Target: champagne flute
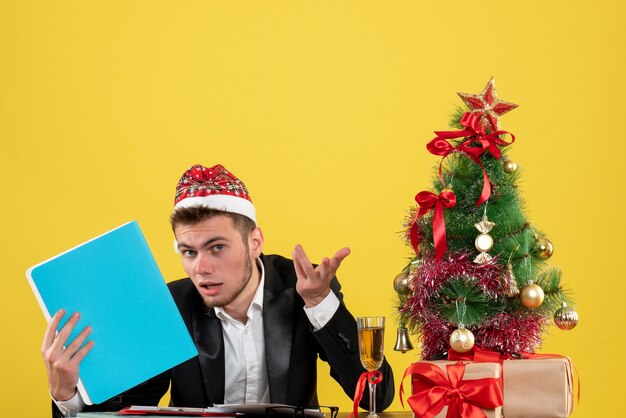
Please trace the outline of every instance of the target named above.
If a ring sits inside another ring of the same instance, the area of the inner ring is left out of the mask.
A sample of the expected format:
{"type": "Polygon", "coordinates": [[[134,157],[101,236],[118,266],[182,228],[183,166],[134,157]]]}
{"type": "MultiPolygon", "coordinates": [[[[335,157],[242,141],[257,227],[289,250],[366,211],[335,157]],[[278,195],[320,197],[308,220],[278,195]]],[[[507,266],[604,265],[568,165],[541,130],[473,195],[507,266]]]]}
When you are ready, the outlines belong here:
{"type": "MultiPolygon", "coordinates": [[[[384,344],[384,335],[385,317],[380,316],[376,317],[356,317],[357,323],[360,357],[361,362],[363,366],[369,373],[379,369],[383,362],[384,356],[383,350],[384,344]]],[[[375,395],[376,389],[376,383],[373,383],[374,377],[368,378],[370,405],[368,418],[378,418],[376,411],[376,399],[375,395]]]]}

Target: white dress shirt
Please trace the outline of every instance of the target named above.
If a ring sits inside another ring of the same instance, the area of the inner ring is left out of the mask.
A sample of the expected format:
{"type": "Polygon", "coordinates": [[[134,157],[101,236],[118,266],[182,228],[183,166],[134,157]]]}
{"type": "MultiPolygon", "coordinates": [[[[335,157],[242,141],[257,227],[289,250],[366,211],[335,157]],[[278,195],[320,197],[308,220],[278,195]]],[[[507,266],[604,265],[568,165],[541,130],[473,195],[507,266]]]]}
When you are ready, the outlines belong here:
{"type": "Polygon", "coordinates": [[[258,262],[261,272],[261,279],[247,313],[247,320],[244,324],[233,318],[221,307],[214,308],[216,315],[220,320],[222,325],[224,346],[225,373],[224,404],[259,403],[269,403],[269,390],[267,372],[265,360],[265,350],[262,314],[263,310],[264,270],[262,263],[258,262]]]}
{"type": "MultiPolygon", "coordinates": [[[[265,358],[265,344],[262,319],[265,273],[264,266],[258,258],[257,263],[261,273],[261,280],[247,313],[247,323],[243,324],[231,317],[220,307],[215,307],[216,316],[221,320],[223,333],[225,360],[225,378],[224,403],[228,404],[257,403],[265,403],[270,401],[269,388],[265,358]]],[[[331,291],[324,300],[314,307],[310,308],[303,308],[315,331],[323,328],[336,312],[340,304],[335,294],[331,291]]],[[[76,393],[70,400],[62,401],[53,400],[65,416],[74,415],[83,409],[85,404],[80,394],[76,393]]]]}

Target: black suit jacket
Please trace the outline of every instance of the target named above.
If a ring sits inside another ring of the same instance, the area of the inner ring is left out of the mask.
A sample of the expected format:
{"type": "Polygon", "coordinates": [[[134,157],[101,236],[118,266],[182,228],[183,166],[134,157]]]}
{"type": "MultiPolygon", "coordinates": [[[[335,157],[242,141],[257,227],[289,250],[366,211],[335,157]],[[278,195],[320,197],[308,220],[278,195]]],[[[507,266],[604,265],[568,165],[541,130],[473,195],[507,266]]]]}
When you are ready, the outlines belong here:
{"type": "MultiPolygon", "coordinates": [[[[292,261],[276,255],[261,256],[265,271],[265,279],[263,305],[263,316],[267,370],[271,402],[303,406],[318,404],[316,388],[317,382],[317,356],[329,363],[332,377],[338,382],[349,397],[353,398],[358,378],[364,370],[359,359],[357,330],[355,320],[343,303],[339,282],[334,279],[330,287],[341,302],[337,312],[324,328],[314,332],[303,309],[304,302],[294,289],[297,280],[292,261]]],[[[171,384],[171,406],[204,407],[224,402],[224,349],[221,324],[213,309],[206,306],[189,278],[172,282],[168,286],[199,352],[197,356],[100,405],[87,406],[84,410],[117,410],[128,405],[156,405],[171,384]]],[[[385,360],[380,370],[383,374],[383,381],[377,388],[377,408],[380,412],[391,404],[394,394],[393,372],[385,360]]],[[[369,404],[367,389],[360,404],[366,410],[369,404]]]]}

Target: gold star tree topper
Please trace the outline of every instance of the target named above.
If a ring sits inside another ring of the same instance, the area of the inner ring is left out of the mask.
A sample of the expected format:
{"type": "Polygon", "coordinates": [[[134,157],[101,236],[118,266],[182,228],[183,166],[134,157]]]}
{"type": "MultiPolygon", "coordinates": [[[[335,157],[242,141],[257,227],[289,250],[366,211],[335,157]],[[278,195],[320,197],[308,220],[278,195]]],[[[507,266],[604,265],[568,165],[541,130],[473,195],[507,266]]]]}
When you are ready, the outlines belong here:
{"type": "Polygon", "coordinates": [[[493,132],[499,130],[499,117],[504,114],[518,107],[518,105],[498,99],[497,97],[494,78],[492,77],[480,95],[464,93],[457,93],[459,96],[469,108],[471,113],[475,114],[479,119],[479,126],[486,131],[493,132]]]}

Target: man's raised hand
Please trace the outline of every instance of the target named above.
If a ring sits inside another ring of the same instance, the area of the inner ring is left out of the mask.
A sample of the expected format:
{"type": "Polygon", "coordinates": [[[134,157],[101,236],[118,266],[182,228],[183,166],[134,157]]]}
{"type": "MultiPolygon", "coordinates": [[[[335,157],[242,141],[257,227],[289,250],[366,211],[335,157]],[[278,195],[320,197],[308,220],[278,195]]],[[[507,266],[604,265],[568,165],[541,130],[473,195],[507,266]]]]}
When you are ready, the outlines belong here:
{"type": "Polygon", "coordinates": [[[304,251],[301,245],[297,244],[293,252],[293,260],[297,277],[296,292],[303,298],[306,307],[310,308],[320,303],[328,294],[330,290],[330,284],[343,260],[346,257],[350,254],[350,249],[346,247],[338,250],[332,258],[324,257],[319,265],[314,267],[304,251]]]}

